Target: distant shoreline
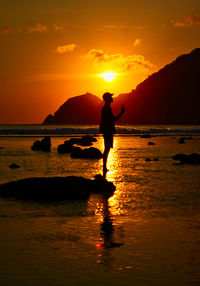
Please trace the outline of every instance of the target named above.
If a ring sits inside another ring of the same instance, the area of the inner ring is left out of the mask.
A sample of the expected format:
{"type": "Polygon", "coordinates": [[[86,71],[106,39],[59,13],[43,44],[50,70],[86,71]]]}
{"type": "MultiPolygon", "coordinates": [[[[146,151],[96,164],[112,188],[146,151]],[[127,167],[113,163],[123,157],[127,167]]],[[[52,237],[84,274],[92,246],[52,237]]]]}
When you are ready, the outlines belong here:
{"type": "MultiPolygon", "coordinates": [[[[84,134],[90,134],[98,136],[101,135],[99,131],[99,125],[71,125],[67,124],[63,125],[54,125],[30,124],[22,125],[24,124],[16,125],[18,124],[12,125],[8,125],[0,125],[0,137],[11,136],[54,136],[52,137],[60,136],[58,137],[67,136],[76,136],[84,134]]],[[[143,134],[152,134],[152,136],[170,136],[177,135],[184,136],[193,135],[200,136],[200,125],[123,125],[121,124],[116,126],[117,131],[116,135],[140,136],[143,134]]]]}

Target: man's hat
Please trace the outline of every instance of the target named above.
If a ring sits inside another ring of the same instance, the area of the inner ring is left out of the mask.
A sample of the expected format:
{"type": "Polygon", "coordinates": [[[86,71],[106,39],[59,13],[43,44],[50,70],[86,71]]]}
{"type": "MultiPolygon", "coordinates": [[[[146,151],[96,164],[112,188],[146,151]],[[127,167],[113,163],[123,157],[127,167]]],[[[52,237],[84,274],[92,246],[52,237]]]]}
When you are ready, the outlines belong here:
{"type": "Polygon", "coordinates": [[[112,97],[114,94],[107,92],[103,94],[103,98],[105,102],[107,99],[113,98],[112,97]]]}

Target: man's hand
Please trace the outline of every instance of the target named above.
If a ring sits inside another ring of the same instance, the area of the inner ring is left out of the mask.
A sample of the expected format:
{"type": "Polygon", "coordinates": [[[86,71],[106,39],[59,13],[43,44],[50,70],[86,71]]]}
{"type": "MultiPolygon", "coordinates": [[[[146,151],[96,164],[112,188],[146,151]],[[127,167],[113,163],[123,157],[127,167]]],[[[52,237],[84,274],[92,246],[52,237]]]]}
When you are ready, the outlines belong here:
{"type": "Polygon", "coordinates": [[[121,111],[118,115],[114,117],[114,121],[116,122],[121,116],[125,111],[125,105],[121,105],[121,111]]]}

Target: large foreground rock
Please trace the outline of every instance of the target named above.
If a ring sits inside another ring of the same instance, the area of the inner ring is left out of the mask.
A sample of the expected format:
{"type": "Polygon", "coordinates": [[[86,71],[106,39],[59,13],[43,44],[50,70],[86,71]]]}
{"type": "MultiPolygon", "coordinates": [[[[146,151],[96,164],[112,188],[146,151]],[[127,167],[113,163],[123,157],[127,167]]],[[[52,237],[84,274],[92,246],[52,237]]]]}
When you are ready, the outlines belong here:
{"type": "Polygon", "coordinates": [[[177,160],[179,160],[181,164],[200,164],[200,154],[194,153],[188,155],[184,154],[179,154],[172,156],[172,159],[177,160]]]}
{"type": "Polygon", "coordinates": [[[91,193],[96,193],[105,194],[109,196],[113,195],[115,188],[114,184],[111,182],[109,182],[101,177],[97,177],[96,179],[92,180],[81,177],[70,176],[68,177],[52,177],[30,178],[24,179],[7,183],[0,185],[0,197],[7,198],[13,198],[27,201],[46,202],[66,201],[71,200],[83,200],[88,199],[91,193]]]}

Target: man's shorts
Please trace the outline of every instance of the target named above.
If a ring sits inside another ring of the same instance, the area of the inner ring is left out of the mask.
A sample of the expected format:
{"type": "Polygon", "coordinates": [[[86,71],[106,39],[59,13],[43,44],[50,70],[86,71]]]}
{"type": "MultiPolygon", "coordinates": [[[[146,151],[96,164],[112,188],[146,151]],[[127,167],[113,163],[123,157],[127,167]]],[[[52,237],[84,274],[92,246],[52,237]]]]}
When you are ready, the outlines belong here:
{"type": "Polygon", "coordinates": [[[104,139],[104,143],[105,147],[109,148],[113,148],[113,139],[114,135],[112,134],[106,135],[108,134],[103,134],[104,139]]]}

